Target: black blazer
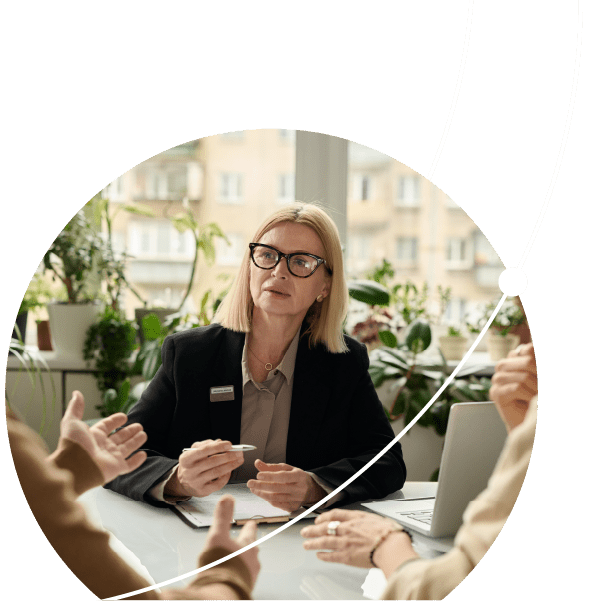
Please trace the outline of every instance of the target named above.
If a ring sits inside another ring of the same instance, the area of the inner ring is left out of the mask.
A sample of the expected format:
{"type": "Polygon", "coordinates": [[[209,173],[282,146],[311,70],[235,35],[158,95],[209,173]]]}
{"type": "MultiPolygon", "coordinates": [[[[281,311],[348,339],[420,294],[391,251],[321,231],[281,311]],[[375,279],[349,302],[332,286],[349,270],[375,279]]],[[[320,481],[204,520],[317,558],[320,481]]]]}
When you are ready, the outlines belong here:
{"type": "MultiPolygon", "coordinates": [[[[130,411],[128,423],[140,422],[148,435],[145,450],[149,456],[141,467],[108,483],[105,487],[132,498],[160,506],[166,505],[146,494],[177,464],[182,450],[197,441],[219,438],[240,444],[242,393],[242,376],[241,361],[245,336],[216,324],[167,336],[162,347],[162,365],[139,401],[130,411]],[[234,385],[234,400],[210,402],[209,388],[234,385]]],[[[335,488],[344,482],[395,438],[367,371],[369,361],[365,346],[346,336],[349,353],[329,353],[323,345],[309,349],[307,337],[300,336],[296,359],[286,451],[286,463],[313,473],[335,488]]],[[[403,486],[407,475],[399,443],[346,488],[344,503],[373,498],[381,498],[403,486]]]]}

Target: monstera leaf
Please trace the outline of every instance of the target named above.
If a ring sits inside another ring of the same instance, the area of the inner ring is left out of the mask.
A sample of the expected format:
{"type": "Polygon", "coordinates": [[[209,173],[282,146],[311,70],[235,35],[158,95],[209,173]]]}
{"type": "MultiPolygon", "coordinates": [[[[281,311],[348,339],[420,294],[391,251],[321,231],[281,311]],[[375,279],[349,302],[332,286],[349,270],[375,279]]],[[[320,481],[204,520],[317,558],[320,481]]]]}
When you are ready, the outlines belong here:
{"type": "Polygon", "coordinates": [[[375,281],[365,280],[356,280],[349,283],[348,285],[350,297],[358,301],[365,303],[369,305],[388,306],[390,302],[390,292],[383,286],[375,281]]]}

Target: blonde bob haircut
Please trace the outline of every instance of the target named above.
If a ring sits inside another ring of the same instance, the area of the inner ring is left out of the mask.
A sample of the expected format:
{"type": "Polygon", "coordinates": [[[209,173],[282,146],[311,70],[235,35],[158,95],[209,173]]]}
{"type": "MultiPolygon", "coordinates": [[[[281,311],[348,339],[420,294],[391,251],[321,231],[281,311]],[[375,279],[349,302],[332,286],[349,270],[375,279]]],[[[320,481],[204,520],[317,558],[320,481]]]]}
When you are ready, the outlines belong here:
{"type": "MultiPolygon", "coordinates": [[[[348,303],[348,290],[344,276],[342,249],[338,232],[335,223],[318,205],[295,202],[277,211],[264,221],[253,236],[252,242],[258,242],[269,230],[282,223],[298,223],[312,228],[319,237],[325,250],[325,259],[331,271],[330,294],[320,303],[315,301],[306,314],[305,320],[309,326],[307,333],[310,348],[321,343],[332,353],[342,353],[348,351],[343,335],[343,323],[347,313],[348,303]]],[[[239,271],[232,287],[219,307],[214,320],[226,328],[239,332],[247,332],[251,331],[252,315],[254,305],[250,290],[250,272],[251,266],[250,249],[247,248],[239,271]]]]}

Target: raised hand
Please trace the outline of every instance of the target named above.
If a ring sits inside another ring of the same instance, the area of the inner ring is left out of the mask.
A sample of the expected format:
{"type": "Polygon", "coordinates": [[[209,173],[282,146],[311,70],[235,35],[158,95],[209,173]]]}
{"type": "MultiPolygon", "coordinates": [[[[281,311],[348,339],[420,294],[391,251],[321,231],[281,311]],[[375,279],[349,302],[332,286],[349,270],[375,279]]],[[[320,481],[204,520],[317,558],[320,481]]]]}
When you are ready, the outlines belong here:
{"type": "Polygon", "coordinates": [[[259,472],[256,479],[248,480],[247,485],[251,492],[269,502],[276,507],[291,512],[296,510],[303,505],[311,505],[325,497],[326,493],[307,472],[284,463],[268,464],[260,460],[256,460],[255,465],[259,472]]]}
{"type": "Polygon", "coordinates": [[[59,451],[61,447],[61,442],[68,440],[75,442],[85,449],[98,466],[103,476],[105,483],[112,480],[120,475],[128,473],[137,468],[146,460],[146,452],[139,452],[132,455],[146,440],[147,436],[141,424],[132,424],[112,434],[114,430],[124,425],[127,421],[127,416],[122,413],[114,414],[101,420],[91,427],[82,421],[85,405],[83,395],[78,391],[74,391],[60,425],[59,451]]]}
{"type": "Polygon", "coordinates": [[[492,378],[492,385],[489,393],[490,399],[494,401],[509,431],[522,422],[529,406],[529,402],[538,393],[537,378],[537,371],[533,345],[530,343],[525,345],[521,345],[510,353],[507,358],[499,361],[495,367],[495,373],[492,378]]]}
{"type": "MultiPolygon", "coordinates": [[[[214,512],[213,522],[209,530],[203,552],[215,547],[220,547],[233,552],[242,548],[255,541],[257,528],[256,523],[249,521],[244,525],[236,539],[232,539],[230,531],[234,510],[235,501],[233,497],[225,494],[219,501],[214,512]]],[[[256,581],[260,568],[260,563],[258,559],[258,547],[256,546],[241,554],[240,558],[244,561],[250,572],[253,586],[256,581]]]]}

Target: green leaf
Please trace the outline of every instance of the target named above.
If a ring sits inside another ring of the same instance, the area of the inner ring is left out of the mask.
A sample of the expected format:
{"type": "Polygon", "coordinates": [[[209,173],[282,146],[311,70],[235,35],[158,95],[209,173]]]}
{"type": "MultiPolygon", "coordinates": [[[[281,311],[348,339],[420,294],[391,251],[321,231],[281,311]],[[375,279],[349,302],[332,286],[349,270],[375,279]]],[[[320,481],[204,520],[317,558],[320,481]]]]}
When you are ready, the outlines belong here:
{"type": "Polygon", "coordinates": [[[405,413],[407,407],[408,391],[401,387],[397,393],[397,394],[392,410],[392,415],[400,415],[405,413]]]}
{"type": "Polygon", "coordinates": [[[389,347],[393,347],[391,348],[397,347],[398,343],[397,338],[391,331],[380,331],[378,334],[380,339],[385,346],[389,347]]]}
{"type": "Polygon", "coordinates": [[[418,319],[411,323],[407,329],[407,334],[404,342],[413,353],[420,353],[427,349],[431,343],[432,335],[430,326],[427,322],[418,319]]]}
{"type": "Polygon", "coordinates": [[[374,387],[376,388],[382,385],[385,380],[384,375],[384,370],[378,366],[371,365],[368,369],[369,374],[372,380],[374,387]]]}
{"type": "Polygon", "coordinates": [[[93,211],[92,216],[93,221],[96,225],[100,225],[102,222],[102,218],[103,214],[107,211],[109,200],[101,198],[96,198],[92,206],[93,211]]]}
{"type": "Polygon", "coordinates": [[[178,231],[182,233],[188,230],[194,231],[198,225],[194,219],[190,214],[191,213],[181,212],[170,218],[174,226],[178,231]]]}
{"type": "Polygon", "coordinates": [[[158,339],[161,335],[162,326],[160,321],[157,315],[153,313],[145,315],[142,321],[142,326],[145,339],[150,341],[158,339]]]}
{"type": "Polygon", "coordinates": [[[155,217],[156,215],[153,209],[147,205],[139,204],[131,205],[133,204],[123,205],[122,209],[130,213],[143,216],[150,217],[155,217]]]}
{"type": "Polygon", "coordinates": [[[350,281],[348,286],[350,297],[358,301],[371,305],[388,306],[390,302],[390,292],[383,286],[373,281],[365,280],[350,281]]]}
{"type": "Polygon", "coordinates": [[[130,391],[131,383],[130,379],[126,379],[122,384],[119,390],[117,398],[118,406],[118,411],[122,411],[122,409],[126,406],[130,391]]]}
{"type": "Polygon", "coordinates": [[[391,365],[398,365],[408,369],[409,365],[407,358],[403,355],[403,351],[399,349],[385,348],[387,349],[379,349],[378,351],[381,361],[391,363],[391,365]]]}

